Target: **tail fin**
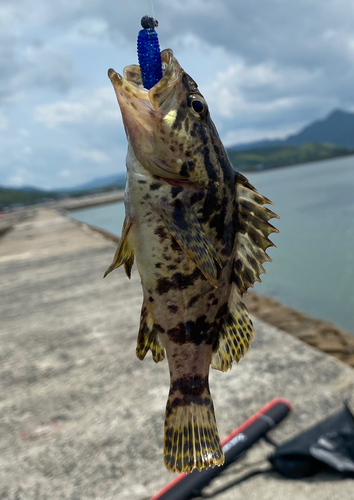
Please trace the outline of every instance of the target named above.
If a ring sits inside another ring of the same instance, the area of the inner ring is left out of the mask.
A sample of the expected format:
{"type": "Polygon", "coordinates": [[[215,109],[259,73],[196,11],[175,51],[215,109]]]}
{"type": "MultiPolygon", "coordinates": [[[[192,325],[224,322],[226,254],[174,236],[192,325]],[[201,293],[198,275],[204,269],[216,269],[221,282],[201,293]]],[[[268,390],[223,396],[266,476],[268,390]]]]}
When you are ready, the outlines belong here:
{"type": "Polygon", "coordinates": [[[206,468],[223,465],[224,461],[224,456],[219,437],[215,419],[213,403],[210,394],[209,389],[206,387],[200,395],[186,394],[180,397],[174,393],[169,396],[167,403],[166,411],[164,445],[164,459],[166,468],[174,472],[189,472],[196,468],[199,470],[206,468]]]}

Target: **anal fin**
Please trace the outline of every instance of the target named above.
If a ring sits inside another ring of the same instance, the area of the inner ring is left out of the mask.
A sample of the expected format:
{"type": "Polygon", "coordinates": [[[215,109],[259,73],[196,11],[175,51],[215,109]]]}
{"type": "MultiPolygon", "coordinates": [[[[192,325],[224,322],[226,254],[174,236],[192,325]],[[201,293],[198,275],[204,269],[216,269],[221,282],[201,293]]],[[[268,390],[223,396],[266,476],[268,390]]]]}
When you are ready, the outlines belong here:
{"type": "Polygon", "coordinates": [[[222,371],[226,371],[232,368],[233,359],[238,363],[246,353],[250,346],[253,338],[253,325],[246,307],[241,300],[241,295],[237,288],[236,284],[233,284],[226,314],[224,316],[222,321],[221,328],[212,356],[211,364],[212,368],[222,371]]]}
{"type": "Polygon", "coordinates": [[[150,303],[144,301],[141,312],[140,326],[137,343],[136,354],[139,359],[143,360],[149,350],[151,350],[153,359],[156,363],[163,360],[165,356],[165,350],[161,338],[159,329],[161,328],[154,323],[153,317],[151,311],[150,303]]]}
{"type": "Polygon", "coordinates": [[[112,263],[105,272],[104,277],[106,277],[110,272],[124,264],[125,271],[129,279],[131,276],[131,269],[133,265],[134,261],[134,251],[131,244],[129,236],[129,232],[132,224],[126,217],[123,225],[121,238],[113,259],[112,263]]]}

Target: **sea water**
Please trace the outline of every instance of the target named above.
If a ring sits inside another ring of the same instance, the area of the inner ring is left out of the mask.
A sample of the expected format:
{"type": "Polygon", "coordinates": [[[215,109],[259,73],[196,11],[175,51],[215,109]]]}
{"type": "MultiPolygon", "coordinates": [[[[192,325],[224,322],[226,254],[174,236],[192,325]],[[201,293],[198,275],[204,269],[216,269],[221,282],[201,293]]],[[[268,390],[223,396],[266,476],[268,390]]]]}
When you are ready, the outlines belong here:
{"type": "MultiPolygon", "coordinates": [[[[276,298],[284,304],[313,316],[327,320],[354,334],[354,156],[330,160],[256,173],[245,173],[251,183],[264,195],[274,203],[274,207],[269,207],[282,218],[270,221],[280,230],[279,234],[272,234],[271,239],[278,246],[267,250],[274,263],[265,263],[266,275],[261,275],[262,284],[256,283],[255,289],[258,293],[276,298]]],[[[124,204],[120,203],[72,212],[72,218],[101,227],[116,234],[120,234],[124,218],[124,204]]]]}

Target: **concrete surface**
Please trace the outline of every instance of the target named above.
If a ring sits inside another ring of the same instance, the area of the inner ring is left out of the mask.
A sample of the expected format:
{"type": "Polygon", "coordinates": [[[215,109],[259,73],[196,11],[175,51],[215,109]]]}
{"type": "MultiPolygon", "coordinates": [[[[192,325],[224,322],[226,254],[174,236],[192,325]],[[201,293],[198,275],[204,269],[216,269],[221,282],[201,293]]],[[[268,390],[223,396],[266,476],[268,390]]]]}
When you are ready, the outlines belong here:
{"type": "MultiPolygon", "coordinates": [[[[140,281],[136,271],[130,282],[120,269],[103,280],[102,276],[114,253],[114,245],[102,236],[51,211],[39,211],[33,220],[20,223],[0,240],[0,360],[0,500],[6,500],[137,500],[148,499],[174,477],[164,468],[162,447],[164,411],[168,390],[168,372],[166,360],[156,365],[149,355],[143,363],[134,356],[141,301],[140,281]]],[[[340,408],[343,398],[349,397],[354,404],[354,370],[331,357],[256,319],[255,340],[248,355],[228,373],[211,372],[211,384],[220,435],[225,436],[275,396],[290,399],[294,407],[292,414],[271,435],[279,443],[340,408]]],[[[354,498],[354,481],[324,473],[307,480],[289,481],[273,473],[256,477],[214,497],[216,499],[329,500],[354,498]]],[[[208,489],[208,494],[252,468],[267,467],[265,457],[271,449],[267,444],[258,444],[243,461],[233,466],[208,489]]]]}

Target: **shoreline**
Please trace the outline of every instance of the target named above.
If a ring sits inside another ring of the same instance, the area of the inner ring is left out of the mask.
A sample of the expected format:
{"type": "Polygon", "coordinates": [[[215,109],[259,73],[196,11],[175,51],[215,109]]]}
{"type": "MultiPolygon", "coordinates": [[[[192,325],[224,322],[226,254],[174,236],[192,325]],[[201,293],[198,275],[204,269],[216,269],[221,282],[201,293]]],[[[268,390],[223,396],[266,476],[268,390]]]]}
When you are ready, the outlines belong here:
{"type": "Polygon", "coordinates": [[[250,313],[262,320],[280,329],[313,347],[315,347],[336,358],[348,365],[354,368],[354,336],[342,329],[325,320],[313,317],[284,305],[280,302],[270,297],[260,295],[250,290],[244,297],[244,301],[250,313]]]}
{"type": "MultiPolygon", "coordinates": [[[[344,330],[325,320],[312,317],[302,312],[284,305],[280,302],[270,297],[261,295],[253,291],[248,291],[243,298],[246,305],[251,315],[253,315],[271,325],[278,328],[295,337],[303,342],[328,354],[354,368],[354,336],[344,330]]],[[[121,239],[114,234],[108,231],[89,224],[70,219],[76,224],[87,227],[93,231],[97,232],[109,240],[118,243],[121,239]]]]}
{"type": "Polygon", "coordinates": [[[26,217],[26,214],[36,210],[47,209],[68,212],[116,203],[123,202],[124,200],[124,188],[111,191],[95,193],[76,197],[70,197],[59,199],[55,201],[51,201],[20,206],[16,208],[10,208],[8,212],[4,212],[0,218],[0,220],[13,217],[26,217]]]}

